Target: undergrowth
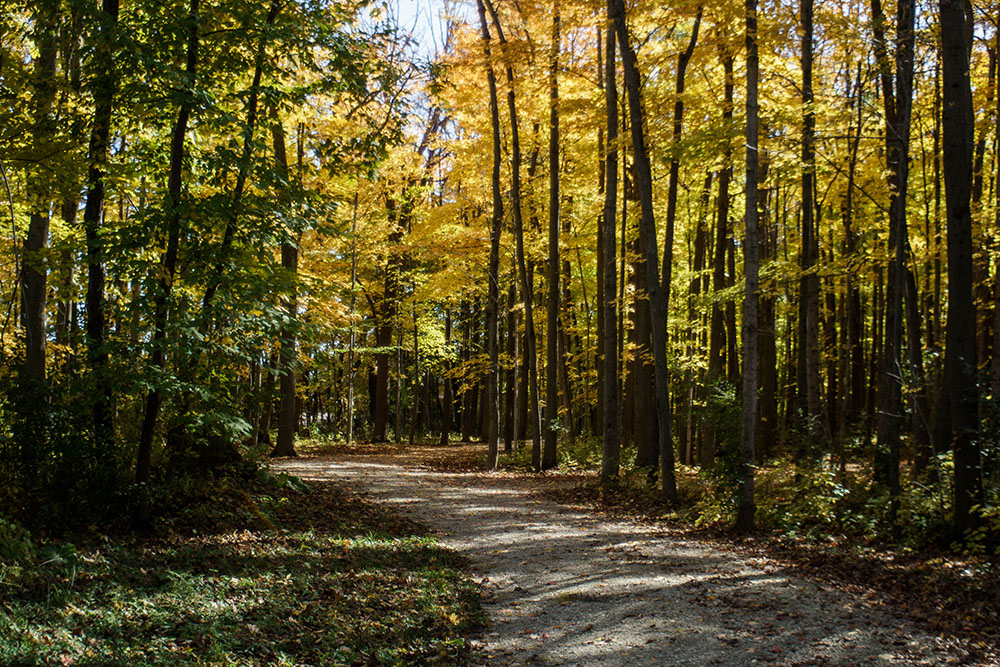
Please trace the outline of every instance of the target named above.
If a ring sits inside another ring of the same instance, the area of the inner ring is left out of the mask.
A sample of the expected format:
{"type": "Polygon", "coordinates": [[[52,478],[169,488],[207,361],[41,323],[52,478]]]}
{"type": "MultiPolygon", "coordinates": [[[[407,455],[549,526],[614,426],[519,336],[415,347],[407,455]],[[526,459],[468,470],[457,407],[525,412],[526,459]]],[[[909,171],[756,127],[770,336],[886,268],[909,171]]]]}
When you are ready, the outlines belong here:
{"type": "Polygon", "coordinates": [[[0,519],[0,665],[163,665],[167,664],[248,665],[461,664],[467,661],[466,635],[481,623],[477,586],[462,574],[460,557],[436,544],[421,528],[331,484],[315,484],[311,493],[298,478],[262,473],[247,491],[221,480],[185,490],[183,509],[159,521],[157,538],[104,536],[92,528],[88,535],[57,541],[36,538],[11,521],[0,519]]]}

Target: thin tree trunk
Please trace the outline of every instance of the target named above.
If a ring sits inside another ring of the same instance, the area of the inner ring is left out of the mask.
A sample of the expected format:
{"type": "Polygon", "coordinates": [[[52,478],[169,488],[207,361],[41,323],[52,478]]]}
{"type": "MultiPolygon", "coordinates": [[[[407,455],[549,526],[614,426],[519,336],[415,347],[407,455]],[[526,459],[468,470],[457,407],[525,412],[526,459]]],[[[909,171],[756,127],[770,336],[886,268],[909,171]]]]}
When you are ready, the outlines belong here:
{"type": "Polygon", "coordinates": [[[618,108],[615,59],[615,31],[608,29],[606,36],[606,41],[604,82],[607,138],[607,147],[604,188],[604,206],[602,222],[603,263],[600,269],[603,286],[603,300],[600,305],[603,324],[602,360],[604,384],[602,410],[603,419],[602,446],[602,459],[600,477],[602,485],[607,486],[615,482],[619,474],[621,446],[620,439],[620,426],[621,396],[618,375],[619,362],[617,338],[621,333],[618,326],[616,308],[616,209],[618,189],[618,108]]]}
{"type": "Polygon", "coordinates": [[[550,109],[549,126],[549,177],[548,290],[546,344],[546,405],[544,446],[541,459],[541,470],[555,466],[559,418],[559,391],[557,374],[560,361],[558,348],[560,301],[559,281],[560,277],[559,246],[560,216],[559,177],[559,145],[558,76],[560,27],[559,0],[554,0],[553,12],[552,41],[550,53],[549,84],[550,93],[549,98],[550,109]]]}
{"type": "MultiPolygon", "coordinates": [[[[281,264],[287,280],[287,296],[286,307],[288,319],[280,334],[279,366],[278,370],[280,399],[279,408],[277,442],[271,455],[278,457],[292,457],[297,456],[294,444],[298,415],[296,407],[296,384],[297,364],[295,324],[298,319],[297,278],[298,256],[298,243],[286,242],[281,245],[281,264]]],[[[276,169],[287,183],[289,177],[284,130],[280,120],[276,120],[272,127],[273,146],[276,169]]],[[[210,302],[203,305],[210,307],[210,302]]],[[[207,315],[208,309],[202,311],[207,315]]]]}
{"type": "MultiPolygon", "coordinates": [[[[503,216],[503,199],[500,182],[502,165],[500,127],[496,78],[491,60],[490,35],[483,1],[479,0],[477,6],[480,19],[488,82],[493,152],[493,161],[491,181],[492,195],[492,220],[490,230],[490,249],[488,273],[488,298],[486,314],[487,324],[487,342],[490,364],[487,379],[485,411],[488,447],[488,469],[496,468],[498,460],[498,422],[499,418],[498,395],[498,340],[499,248],[503,216]]],[[[495,15],[494,20],[500,28],[495,15]]]]}
{"type": "Polygon", "coordinates": [[[513,67],[510,55],[507,51],[507,42],[497,15],[491,3],[487,0],[478,0],[486,6],[490,13],[496,28],[503,55],[508,89],[507,102],[510,119],[510,126],[512,190],[511,194],[516,244],[516,252],[523,292],[527,346],[526,352],[529,364],[529,381],[532,398],[531,402],[532,408],[530,417],[533,427],[532,466],[541,470],[542,462],[541,439],[541,417],[537,403],[538,389],[537,350],[533,313],[533,289],[529,282],[525,258],[521,198],[521,154],[518,119],[516,110],[513,67]]]}
{"type": "MultiPolygon", "coordinates": [[[[188,39],[184,80],[186,94],[181,103],[171,137],[170,166],[167,195],[164,208],[168,215],[167,246],[161,261],[153,307],[154,329],[151,341],[152,355],[151,362],[154,369],[161,372],[165,365],[167,329],[170,296],[176,271],[181,231],[181,197],[185,156],[184,145],[187,127],[195,102],[193,91],[199,55],[199,0],[191,0],[188,18],[188,39]]],[[[161,386],[157,383],[146,396],[144,412],[136,458],[136,483],[141,489],[149,482],[151,475],[152,444],[162,402],[161,386]]],[[[142,492],[135,520],[137,527],[144,528],[148,526],[151,515],[149,492],[142,492]]]]}
{"type": "Polygon", "coordinates": [[[815,159],[815,119],[812,75],[813,57],[813,0],[802,0],[800,5],[802,33],[801,40],[803,129],[802,134],[801,221],[802,233],[800,294],[799,393],[799,408],[805,420],[802,431],[802,455],[809,461],[821,453],[816,450],[819,438],[824,431],[822,411],[820,405],[819,310],[819,279],[814,269],[818,260],[818,226],[815,217],[814,195],[816,188],[815,159]]]}
{"type": "MultiPolygon", "coordinates": [[[[727,140],[723,153],[723,166],[719,173],[719,187],[717,201],[716,229],[712,267],[713,290],[717,294],[726,288],[725,261],[729,235],[728,220],[732,166],[731,146],[727,140]]],[[[706,383],[712,385],[721,379],[724,370],[726,355],[726,338],[724,308],[717,299],[713,299],[710,324],[708,369],[706,383]]],[[[725,79],[724,83],[723,122],[727,127],[732,123],[734,104],[734,87],[733,58],[731,53],[724,51],[722,57],[725,79]]],[[[717,451],[716,430],[711,421],[706,427],[699,458],[701,467],[708,468],[713,464],[717,451]]]]}
{"type": "Polygon", "coordinates": [[[885,38],[885,19],[880,0],[872,0],[873,32],[887,122],[886,131],[887,157],[892,189],[890,197],[888,252],[890,259],[887,273],[885,333],[881,372],[879,414],[877,426],[878,458],[876,464],[877,479],[888,486],[891,498],[889,519],[895,535],[898,530],[895,523],[899,505],[900,483],[899,479],[900,429],[902,410],[902,370],[901,355],[903,323],[902,307],[905,290],[906,199],[908,179],[908,155],[912,97],[914,33],[914,0],[901,0],[897,6],[895,55],[895,86],[885,38]]]}
{"type": "Polygon", "coordinates": [[[86,262],[88,267],[87,310],[87,333],[88,355],[94,388],[92,412],[95,445],[100,450],[106,450],[113,438],[112,387],[107,368],[109,357],[105,344],[106,317],[104,308],[105,290],[104,247],[101,232],[101,225],[105,194],[105,168],[109,152],[112,112],[117,85],[114,58],[119,7],[119,0],[103,0],[99,41],[94,58],[97,71],[92,85],[95,103],[94,122],[90,139],[87,199],[84,214],[84,225],[86,240],[86,262]]]}

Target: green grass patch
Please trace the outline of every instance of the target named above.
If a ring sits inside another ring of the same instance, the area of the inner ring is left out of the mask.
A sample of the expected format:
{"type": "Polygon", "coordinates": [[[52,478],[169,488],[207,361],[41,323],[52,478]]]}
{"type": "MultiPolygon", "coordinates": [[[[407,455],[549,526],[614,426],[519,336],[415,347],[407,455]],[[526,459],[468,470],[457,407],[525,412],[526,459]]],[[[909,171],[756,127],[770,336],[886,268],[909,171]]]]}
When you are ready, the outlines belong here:
{"type": "Polygon", "coordinates": [[[7,559],[0,567],[0,665],[159,665],[163,664],[246,665],[461,664],[468,662],[467,636],[481,624],[477,586],[461,572],[463,564],[456,554],[437,545],[424,529],[332,484],[312,483],[312,493],[303,493],[286,484],[269,484],[249,493],[227,490],[206,496],[204,502],[171,523],[162,523],[157,538],[89,538],[89,544],[52,543],[31,548],[32,558],[7,559]]]}

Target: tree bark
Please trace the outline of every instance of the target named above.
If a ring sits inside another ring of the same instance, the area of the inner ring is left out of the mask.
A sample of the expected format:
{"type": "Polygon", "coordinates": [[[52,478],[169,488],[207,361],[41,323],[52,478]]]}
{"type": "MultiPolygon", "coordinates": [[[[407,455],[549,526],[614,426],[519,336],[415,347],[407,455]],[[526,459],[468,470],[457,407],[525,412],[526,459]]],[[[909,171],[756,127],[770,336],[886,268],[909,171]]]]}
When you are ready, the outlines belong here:
{"type": "Polygon", "coordinates": [[[86,299],[87,317],[86,331],[89,363],[94,387],[92,414],[95,444],[99,450],[105,450],[113,440],[112,399],[112,386],[108,371],[109,356],[105,344],[105,287],[104,244],[101,232],[105,193],[105,179],[109,150],[112,113],[117,86],[114,56],[119,9],[119,0],[102,0],[98,42],[94,57],[96,72],[92,86],[95,103],[94,120],[90,139],[87,195],[84,213],[84,226],[86,242],[86,261],[88,268],[88,283],[86,299]]]}
{"type": "Polygon", "coordinates": [[[901,355],[903,323],[903,300],[905,292],[906,200],[908,180],[908,157],[912,96],[914,33],[914,0],[902,0],[897,3],[895,55],[895,86],[885,38],[885,19],[880,0],[872,0],[873,32],[886,116],[887,165],[890,173],[890,198],[888,251],[890,259],[887,272],[884,341],[881,371],[879,411],[877,426],[878,453],[876,463],[876,479],[888,486],[891,498],[889,519],[895,533],[900,491],[899,468],[901,415],[903,411],[902,398],[902,368],[901,355]]]}
{"type": "Polygon", "coordinates": [[[503,200],[500,181],[502,164],[500,127],[496,78],[491,60],[490,37],[484,3],[480,0],[477,4],[481,27],[487,74],[492,134],[493,160],[491,181],[492,199],[492,214],[490,232],[490,249],[488,273],[488,300],[486,313],[487,325],[487,342],[490,364],[487,378],[486,399],[486,420],[488,451],[488,469],[496,468],[498,460],[498,423],[499,417],[498,394],[498,340],[499,249],[503,215],[503,200]]]}
{"type": "MultiPolygon", "coordinates": [[[[298,314],[297,283],[298,253],[298,243],[286,242],[281,245],[281,264],[287,280],[287,293],[286,302],[287,320],[283,327],[280,335],[279,366],[278,370],[280,399],[279,406],[277,441],[271,455],[277,457],[293,457],[298,456],[294,445],[298,416],[296,405],[297,355],[296,350],[297,343],[295,331],[298,314]]],[[[277,120],[272,126],[272,137],[276,169],[287,183],[289,178],[284,130],[281,121],[277,120]]],[[[209,314],[207,308],[202,313],[209,314]]],[[[209,302],[204,306],[211,307],[209,302]]]]}
{"type": "Polygon", "coordinates": [[[975,313],[973,299],[973,264],[971,198],[972,173],[973,113],[971,84],[969,72],[972,28],[971,7],[961,0],[939,0],[943,72],[943,165],[947,224],[948,306],[946,333],[945,382],[950,404],[951,428],[949,434],[954,453],[954,507],[953,530],[956,538],[964,538],[979,522],[978,508],[983,499],[980,453],[978,443],[978,389],[976,371],[975,313]]]}
{"type": "Polygon", "coordinates": [[[758,210],[757,190],[759,162],[758,147],[758,91],[757,0],[746,0],[746,46],[747,52],[746,93],[746,186],[744,259],[745,263],[745,287],[742,332],[743,356],[742,379],[742,422],[740,442],[740,492],[735,529],[743,534],[755,529],[755,502],[754,495],[755,445],[758,422],[757,405],[758,373],[758,309],[759,263],[758,210]]]}
{"type": "MultiPolygon", "coordinates": [[[[181,232],[181,200],[185,154],[184,145],[188,123],[195,104],[194,86],[196,80],[200,40],[199,0],[191,0],[187,19],[188,35],[184,81],[186,93],[181,103],[171,137],[170,168],[167,193],[164,209],[168,216],[167,245],[161,260],[153,307],[154,329],[151,341],[152,354],[151,363],[154,369],[161,372],[165,366],[167,329],[171,292],[176,271],[181,232]]],[[[151,515],[149,492],[142,488],[150,481],[152,445],[162,401],[161,385],[157,382],[146,396],[144,412],[136,458],[136,484],[142,489],[135,519],[136,527],[143,528],[148,526],[151,515]]]]}
{"type": "Polygon", "coordinates": [[[650,315],[652,326],[652,341],[654,366],[656,414],[658,422],[658,439],[660,454],[661,498],[664,502],[674,503],[677,499],[676,483],[674,475],[674,450],[671,435],[670,408],[669,400],[670,394],[666,344],[667,307],[660,285],[660,273],[653,205],[651,165],[645,143],[640,94],[640,78],[634,54],[629,44],[623,0],[608,0],[609,19],[614,21],[622,60],[629,108],[636,177],[640,200],[640,237],[645,256],[650,315]]]}
{"type": "Polygon", "coordinates": [[[33,59],[31,80],[34,107],[31,130],[34,167],[29,169],[25,179],[29,206],[29,226],[25,241],[20,282],[26,353],[22,379],[42,392],[46,376],[46,337],[47,271],[43,255],[48,243],[52,194],[48,177],[43,166],[50,152],[55,132],[55,121],[51,112],[56,92],[57,33],[59,28],[59,0],[43,0],[34,4],[34,41],[39,54],[33,59]]]}
{"type": "Polygon", "coordinates": [[[601,484],[607,487],[616,481],[619,473],[621,445],[620,421],[621,399],[618,377],[618,348],[617,339],[620,333],[617,321],[616,304],[616,241],[618,178],[618,107],[615,59],[615,31],[608,30],[606,36],[604,83],[607,139],[606,165],[604,169],[604,208],[601,222],[603,247],[600,279],[603,285],[603,299],[600,305],[603,324],[602,359],[604,386],[601,396],[603,400],[601,410],[603,416],[602,433],[602,458],[600,476],[601,484]]]}
{"type": "Polygon", "coordinates": [[[530,417],[533,427],[532,466],[541,470],[542,462],[541,437],[541,417],[538,407],[538,387],[537,348],[533,314],[533,290],[529,281],[525,258],[521,194],[521,154],[518,119],[516,110],[513,66],[507,47],[507,41],[495,9],[488,0],[480,0],[489,11],[496,29],[504,58],[505,71],[508,90],[507,103],[510,118],[512,193],[511,193],[517,261],[520,275],[525,315],[526,343],[526,353],[528,360],[530,390],[532,395],[530,417]]]}
{"type": "Polygon", "coordinates": [[[546,393],[545,438],[541,461],[541,469],[553,468],[556,463],[556,449],[559,424],[559,390],[557,374],[560,362],[558,346],[560,305],[559,238],[560,227],[558,78],[560,27],[559,0],[554,0],[554,11],[549,69],[550,108],[549,125],[549,201],[548,258],[548,290],[546,344],[546,393]]]}

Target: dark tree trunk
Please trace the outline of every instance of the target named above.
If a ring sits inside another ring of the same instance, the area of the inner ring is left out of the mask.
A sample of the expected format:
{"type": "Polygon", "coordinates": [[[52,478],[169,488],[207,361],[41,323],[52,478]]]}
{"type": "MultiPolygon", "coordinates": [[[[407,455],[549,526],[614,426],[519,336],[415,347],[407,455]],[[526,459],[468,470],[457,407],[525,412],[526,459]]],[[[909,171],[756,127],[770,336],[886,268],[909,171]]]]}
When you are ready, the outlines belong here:
{"type": "Polygon", "coordinates": [[[560,277],[559,246],[560,216],[558,79],[560,27],[559,0],[554,0],[554,10],[549,75],[550,102],[549,133],[549,217],[548,240],[548,290],[546,344],[546,405],[544,446],[541,458],[541,470],[556,466],[556,451],[559,417],[559,389],[557,375],[560,360],[558,339],[559,331],[560,297],[559,283],[560,277]]]}
{"type": "Polygon", "coordinates": [[[117,86],[114,58],[119,7],[119,0],[103,0],[99,40],[94,58],[97,71],[92,85],[95,104],[94,122],[90,139],[87,197],[84,213],[84,226],[86,241],[86,261],[88,268],[88,285],[86,299],[88,357],[93,378],[94,393],[92,412],[95,446],[100,450],[105,450],[113,440],[112,401],[112,386],[108,371],[109,356],[105,343],[106,320],[104,307],[105,295],[104,247],[101,232],[101,226],[105,195],[105,168],[108,158],[113,104],[117,86]]]}
{"type": "Polygon", "coordinates": [[[541,417],[538,406],[538,389],[537,348],[533,314],[533,290],[530,282],[525,258],[521,194],[521,166],[522,158],[520,144],[518,119],[516,109],[513,65],[510,56],[507,52],[507,42],[497,15],[491,3],[486,0],[484,4],[491,14],[504,55],[506,80],[508,88],[507,103],[510,120],[510,133],[512,164],[512,204],[517,258],[524,301],[526,341],[526,354],[528,358],[532,431],[532,466],[541,470],[542,461],[541,438],[541,417]]]}
{"type": "MultiPolygon", "coordinates": [[[[719,183],[715,237],[713,246],[712,273],[713,290],[718,294],[726,287],[725,263],[729,237],[728,220],[732,163],[731,146],[727,140],[723,153],[723,167],[719,173],[719,183]]],[[[726,338],[724,306],[713,298],[710,324],[708,369],[706,383],[710,386],[722,379],[726,358],[726,338]]],[[[734,104],[734,79],[732,54],[726,51],[721,55],[725,76],[724,89],[723,120],[726,127],[732,123],[734,104]]],[[[718,446],[715,427],[710,421],[706,427],[699,458],[700,466],[707,469],[713,464],[718,446]]]]}
{"type": "Polygon", "coordinates": [[[646,261],[646,270],[650,317],[652,325],[652,343],[654,362],[655,397],[660,457],[661,499],[672,504],[677,499],[676,482],[674,476],[674,450],[671,434],[669,377],[667,363],[666,334],[667,317],[666,306],[660,284],[660,272],[653,206],[652,175],[649,157],[646,149],[640,95],[640,78],[634,53],[629,45],[623,0],[608,0],[609,19],[614,20],[623,66],[625,83],[628,99],[636,178],[640,201],[640,237],[646,261]]]}
{"type": "Polygon", "coordinates": [[[503,199],[500,182],[502,161],[499,111],[496,78],[491,61],[490,37],[484,4],[480,0],[477,5],[480,20],[487,73],[492,134],[493,160],[491,181],[492,199],[492,214],[490,232],[490,249],[488,273],[488,299],[486,312],[487,326],[487,342],[490,364],[487,376],[485,415],[488,447],[488,469],[496,469],[498,458],[498,422],[499,418],[498,375],[498,353],[499,249],[503,215],[503,199]]]}
{"type": "Polygon", "coordinates": [[[970,190],[972,179],[973,106],[969,74],[972,26],[970,8],[960,0],[939,0],[943,71],[943,157],[948,243],[948,309],[946,333],[945,381],[950,404],[951,427],[949,439],[954,451],[955,480],[954,487],[954,534],[960,539],[979,523],[978,507],[982,502],[983,494],[980,455],[978,444],[978,387],[976,374],[975,315],[973,300],[973,259],[970,190]]]}
{"type": "Polygon", "coordinates": [[[745,284],[742,335],[743,350],[742,391],[742,424],[740,442],[740,491],[735,529],[744,533],[755,530],[754,478],[756,433],[758,424],[757,401],[758,377],[758,317],[759,253],[757,188],[759,164],[758,145],[758,89],[757,0],[746,0],[746,37],[747,61],[746,84],[746,187],[744,260],[745,258],[745,284]]]}
{"type": "Polygon", "coordinates": [[[615,32],[609,29],[606,35],[605,68],[604,75],[607,145],[606,165],[604,171],[604,208],[601,222],[603,249],[601,256],[603,263],[600,268],[603,299],[600,304],[601,317],[603,322],[602,361],[604,384],[601,411],[603,416],[601,482],[605,486],[614,483],[619,473],[621,449],[619,415],[621,410],[618,377],[618,351],[617,338],[620,333],[617,321],[616,304],[616,210],[618,187],[618,130],[618,109],[615,58],[615,32]]]}
{"type": "MultiPolygon", "coordinates": [[[[298,244],[294,242],[286,242],[281,245],[281,263],[287,282],[285,307],[288,319],[280,334],[279,365],[278,369],[280,402],[279,407],[277,441],[271,455],[278,457],[292,457],[297,456],[294,444],[298,415],[296,403],[297,345],[295,330],[298,317],[297,280],[298,254],[298,244]]],[[[272,124],[272,139],[276,168],[287,183],[289,177],[284,130],[280,120],[272,124]]],[[[203,304],[210,308],[210,302],[203,304]]],[[[204,313],[210,312],[205,308],[204,313]]]]}
{"type": "MultiPolygon", "coordinates": [[[[450,375],[450,362],[446,361],[446,373],[443,378],[442,422],[440,440],[442,446],[448,444],[450,433],[452,426],[452,416],[454,400],[453,395],[453,384],[450,375]]],[[[452,330],[452,324],[451,309],[446,307],[445,320],[445,344],[446,348],[451,348],[452,330]]]]}
{"type": "Polygon", "coordinates": [[[815,119],[812,75],[813,57],[813,0],[801,0],[800,6],[802,34],[801,38],[802,90],[803,120],[801,150],[803,169],[801,180],[801,210],[802,244],[800,259],[801,267],[799,313],[799,408],[804,418],[801,454],[807,461],[821,454],[815,448],[824,431],[820,397],[819,312],[819,279],[814,269],[818,260],[818,225],[815,216],[814,194],[816,187],[815,162],[815,119]]]}
{"type": "Polygon", "coordinates": [[[901,353],[903,325],[903,300],[905,292],[906,200],[909,167],[908,162],[909,136],[912,102],[914,31],[914,0],[901,0],[897,5],[895,55],[895,86],[885,38],[885,19],[880,0],[872,0],[875,52],[878,63],[886,118],[887,163],[892,191],[890,196],[888,254],[890,258],[887,273],[884,342],[881,370],[879,413],[877,428],[878,453],[876,463],[876,478],[888,487],[892,499],[889,519],[896,534],[895,518],[898,511],[900,490],[899,469],[902,404],[902,368],[901,353]]]}

